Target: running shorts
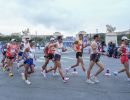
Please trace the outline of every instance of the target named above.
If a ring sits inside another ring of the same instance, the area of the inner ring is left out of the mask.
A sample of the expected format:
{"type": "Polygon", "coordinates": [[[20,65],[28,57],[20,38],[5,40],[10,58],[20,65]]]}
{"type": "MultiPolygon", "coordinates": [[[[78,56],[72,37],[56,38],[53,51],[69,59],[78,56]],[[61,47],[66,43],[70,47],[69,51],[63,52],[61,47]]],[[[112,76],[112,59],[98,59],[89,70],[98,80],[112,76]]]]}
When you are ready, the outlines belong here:
{"type": "Polygon", "coordinates": [[[100,54],[98,53],[93,53],[95,54],[91,54],[90,57],[90,61],[97,62],[101,61],[100,60],[100,54]]]}

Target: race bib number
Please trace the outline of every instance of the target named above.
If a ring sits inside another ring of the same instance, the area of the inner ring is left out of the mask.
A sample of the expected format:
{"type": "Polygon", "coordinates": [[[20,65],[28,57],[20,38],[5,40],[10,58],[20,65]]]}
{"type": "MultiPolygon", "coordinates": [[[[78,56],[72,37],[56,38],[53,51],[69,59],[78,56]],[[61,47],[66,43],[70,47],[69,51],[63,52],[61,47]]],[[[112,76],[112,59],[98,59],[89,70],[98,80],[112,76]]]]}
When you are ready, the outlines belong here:
{"type": "Polygon", "coordinates": [[[15,49],[11,49],[11,52],[14,53],[15,51],[15,49]]]}

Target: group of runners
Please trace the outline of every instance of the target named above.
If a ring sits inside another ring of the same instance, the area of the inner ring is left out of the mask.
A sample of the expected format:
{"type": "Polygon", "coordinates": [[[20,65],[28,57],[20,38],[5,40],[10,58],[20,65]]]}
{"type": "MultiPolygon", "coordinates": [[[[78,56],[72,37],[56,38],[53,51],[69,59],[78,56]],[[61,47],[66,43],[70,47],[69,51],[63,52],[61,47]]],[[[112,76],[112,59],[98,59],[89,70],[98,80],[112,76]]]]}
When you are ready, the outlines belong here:
{"type": "Polygon", "coordinates": [[[26,38],[25,41],[20,43],[15,40],[16,39],[11,39],[11,41],[3,46],[2,49],[3,56],[2,63],[2,67],[3,71],[7,71],[8,72],[10,77],[14,76],[13,67],[14,67],[14,63],[18,64],[17,65],[17,69],[18,71],[20,67],[24,67],[24,71],[25,72],[21,73],[23,81],[24,79],[25,81],[25,83],[30,84],[32,83],[28,80],[28,76],[32,73],[34,72],[34,66],[35,68],[34,60],[36,59],[35,54],[35,42],[30,40],[28,39],[30,38],[26,38]]]}
{"type": "MultiPolygon", "coordinates": [[[[79,34],[78,38],[73,44],[73,48],[76,54],[76,58],[77,60],[76,64],[75,64],[68,68],[63,69],[62,66],[61,60],[62,52],[66,52],[67,50],[68,49],[64,48],[63,43],[62,36],[59,36],[55,38],[53,37],[51,37],[50,42],[46,44],[45,48],[44,49],[44,53],[45,61],[41,67],[42,68],[41,73],[45,78],[46,76],[46,74],[52,71],[54,76],[60,74],[61,77],[64,83],[65,81],[65,83],[69,80],[69,76],[68,78],[67,75],[72,69],[75,73],[76,71],[76,67],[78,67],[80,63],[81,64],[83,72],[85,73],[86,77],[86,82],[90,84],[99,83],[98,76],[104,69],[104,65],[103,64],[100,60],[100,55],[102,54],[99,49],[100,37],[100,35],[99,34],[95,34],[93,38],[93,42],[84,44],[83,39],[84,38],[83,34],[79,34]],[[90,62],[88,69],[86,69],[83,58],[83,49],[88,46],[90,46],[91,47],[90,62]],[[92,75],[92,73],[91,72],[95,64],[99,67],[99,68],[96,73],[92,75]],[[55,66],[47,68],[47,66],[51,60],[55,66]],[[60,73],[57,73],[57,69],[58,71],[60,73]]],[[[20,67],[24,67],[24,71],[25,72],[21,73],[22,78],[27,84],[31,84],[31,83],[28,79],[28,78],[30,75],[30,74],[34,73],[36,56],[35,53],[35,48],[36,46],[35,41],[32,41],[28,39],[30,38],[26,38],[24,42],[18,43],[15,39],[11,39],[11,41],[2,47],[3,57],[2,63],[3,69],[3,71],[7,71],[9,72],[9,76],[13,76],[13,66],[15,61],[17,64],[17,69],[19,70],[20,67]]],[[[114,75],[118,76],[117,75],[122,72],[126,72],[127,78],[128,76],[128,81],[130,81],[129,62],[128,55],[129,53],[127,49],[128,45],[128,38],[124,36],[123,36],[121,40],[121,44],[119,49],[121,61],[124,67],[123,69],[117,72],[114,72],[114,75]]]]}

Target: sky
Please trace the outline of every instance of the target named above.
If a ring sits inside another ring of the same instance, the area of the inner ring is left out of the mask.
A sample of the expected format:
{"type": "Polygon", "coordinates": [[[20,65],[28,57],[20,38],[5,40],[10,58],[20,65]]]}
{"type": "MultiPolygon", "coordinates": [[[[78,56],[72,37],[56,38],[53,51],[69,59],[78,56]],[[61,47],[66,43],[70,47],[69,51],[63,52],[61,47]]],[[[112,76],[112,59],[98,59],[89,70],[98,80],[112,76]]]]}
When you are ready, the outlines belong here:
{"type": "Polygon", "coordinates": [[[116,31],[122,31],[130,29],[130,0],[0,0],[0,33],[7,34],[13,33],[16,32],[20,32],[26,28],[30,29],[31,34],[35,34],[36,32],[39,34],[52,34],[57,31],[62,33],[67,36],[74,35],[80,31],[85,31],[88,33],[95,33],[97,28],[99,33],[100,32],[106,32],[106,24],[109,24],[115,27],[116,27],[116,31]]]}

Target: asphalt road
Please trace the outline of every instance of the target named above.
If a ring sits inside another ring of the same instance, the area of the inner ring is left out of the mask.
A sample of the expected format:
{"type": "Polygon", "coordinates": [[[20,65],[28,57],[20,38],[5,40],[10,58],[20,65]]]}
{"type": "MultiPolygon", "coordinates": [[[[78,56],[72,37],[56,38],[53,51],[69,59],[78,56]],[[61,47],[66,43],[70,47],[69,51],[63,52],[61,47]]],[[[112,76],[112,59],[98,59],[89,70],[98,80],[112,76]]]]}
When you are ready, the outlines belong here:
{"type": "MultiPolygon", "coordinates": [[[[41,75],[40,71],[40,67],[44,61],[44,58],[41,51],[38,51],[37,53],[36,72],[30,76],[29,80],[33,83],[30,85],[25,84],[23,80],[21,78],[21,74],[20,74],[23,70],[23,68],[20,69],[20,72],[17,72],[16,67],[14,67],[14,77],[10,78],[7,73],[8,72],[3,72],[0,68],[0,100],[130,100],[130,82],[127,82],[127,78],[125,73],[123,73],[116,77],[114,75],[108,76],[104,76],[105,71],[99,76],[100,83],[98,84],[88,84],[84,81],[86,81],[86,77],[81,68],[81,66],[78,67],[77,70],[80,73],[77,75],[67,75],[71,78],[70,79],[67,83],[63,83],[60,76],[56,77],[52,77],[52,73],[47,74],[47,78],[45,78],[41,75]]],[[[105,70],[109,68],[111,73],[122,68],[122,66],[119,59],[110,58],[102,56],[101,59],[105,66],[105,70]]],[[[72,65],[76,62],[75,59],[75,53],[70,51],[71,52],[64,53],[62,56],[62,61],[61,59],[63,69],[72,65]]],[[[85,54],[84,55],[84,59],[86,67],[87,68],[88,68],[89,62],[89,55],[85,54]]],[[[93,73],[97,70],[98,66],[95,66],[94,70],[93,68],[93,73]]],[[[52,61],[48,66],[53,66],[53,65],[52,61]]],[[[0,54],[0,58],[1,60],[1,56],[0,54]]]]}

